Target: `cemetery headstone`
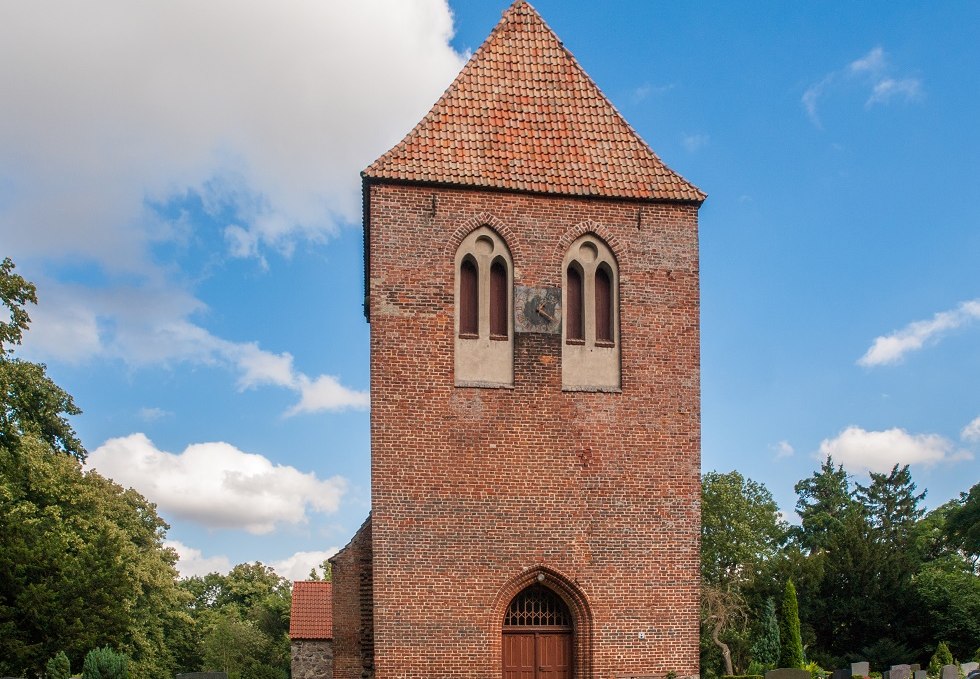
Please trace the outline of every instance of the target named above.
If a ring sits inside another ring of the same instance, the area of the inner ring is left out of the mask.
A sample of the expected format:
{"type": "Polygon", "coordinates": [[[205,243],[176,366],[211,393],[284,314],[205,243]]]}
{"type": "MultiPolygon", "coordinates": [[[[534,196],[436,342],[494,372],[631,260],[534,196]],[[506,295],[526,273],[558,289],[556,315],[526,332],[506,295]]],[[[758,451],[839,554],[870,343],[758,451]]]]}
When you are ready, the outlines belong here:
{"type": "Polygon", "coordinates": [[[910,679],[911,675],[911,670],[909,665],[905,664],[903,665],[896,665],[891,668],[888,673],[889,679],[910,679]]]}
{"type": "Polygon", "coordinates": [[[852,675],[850,669],[845,668],[843,669],[838,669],[833,672],[831,679],[851,679],[852,675]]]}
{"type": "Polygon", "coordinates": [[[980,663],[976,662],[968,662],[966,663],[962,663],[960,666],[964,674],[964,676],[975,670],[980,669],[980,663]]]}
{"type": "Polygon", "coordinates": [[[943,666],[941,673],[941,679],[959,679],[959,669],[957,665],[953,664],[949,664],[943,666]]]}
{"type": "Polygon", "coordinates": [[[805,670],[792,668],[780,668],[766,672],[765,679],[811,679],[811,676],[809,672],[805,670]]]}
{"type": "Polygon", "coordinates": [[[868,677],[870,673],[870,666],[869,662],[864,661],[860,662],[851,663],[851,674],[866,677],[868,677]]]}
{"type": "Polygon", "coordinates": [[[914,679],[928,679],[926,670],[923,670],[919,669],[921,670],[916,670],[914,673],[914,679]]]}
{"type": "Polygon", "coordinates": [[[910,664],[910,668],[913,673],[922,669],[920,664],[916,663],[910,664]]]}

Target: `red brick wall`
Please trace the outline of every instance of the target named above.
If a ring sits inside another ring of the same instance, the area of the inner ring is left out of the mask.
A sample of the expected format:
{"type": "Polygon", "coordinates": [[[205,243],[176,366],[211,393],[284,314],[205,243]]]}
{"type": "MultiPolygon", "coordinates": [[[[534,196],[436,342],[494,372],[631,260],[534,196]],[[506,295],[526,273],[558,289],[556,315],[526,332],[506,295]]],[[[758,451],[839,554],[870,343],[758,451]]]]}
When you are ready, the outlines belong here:
{"type": "Polygon", "coordinates": [[[370,515],[346,547],[330,559],[332,567],[333,621],[333,678],[338,679],[359,679],[370,676],[373,669],[372,531],[370,515]]]}
{"type": "Polygon", "coordinates": [[[375,661],[378,679],[500,676],[500,625],[509,599],[539,573],[567,600],[576,618],[576,676],[615,677],[698,672],[699,497],[700,437],[697,205],[576,199],[388,184],[370,187],[370,282],[375,661]],[[505,237],[514,258],[515,285],[559,287],[564,250],[579,234],[592,231],[605,239],[619,260],[621,297],[622,393],[562,392],[560,339],[558,335],[517,334],[514,389],[456,388],[453,377],[453,255],[465,233],[487,223],[505,237]]]}

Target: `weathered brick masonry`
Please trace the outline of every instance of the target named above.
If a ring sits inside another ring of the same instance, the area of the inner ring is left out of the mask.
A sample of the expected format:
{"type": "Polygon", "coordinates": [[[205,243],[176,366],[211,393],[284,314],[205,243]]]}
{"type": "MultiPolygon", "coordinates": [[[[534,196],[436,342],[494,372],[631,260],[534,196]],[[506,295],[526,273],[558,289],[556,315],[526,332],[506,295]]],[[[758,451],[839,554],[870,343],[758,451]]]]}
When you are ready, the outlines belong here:
{"type": "Polygon", "coordinates": [[[705,194],[665,166],[618,114],[529,4],[518,0],[423,121],[398,145],[364,172],[365,220],[371,355],[372,517],[334,562],[335,676],[350,679],[500,678],[505,614],[514,597],[534,582],[558,595],[572,618],[571,662],[553,676],[531,662],[534,677],[619,678],[698,673],[700,465],[699,318],[697,212],[705,194]],[[491,228],[510,251],[514,287],[561,289],[564,259],[575,239],[588,233],[615,256],[620,389],[562,390],[562,334],[513,331],[513,383],[494,387],[458,386],[455,371],[457,250],[468,234],[483,227],[491,228]]]}
{"type": "Polygon", "coordinates": [[[371,315],[373,528],[375,545],[374,588],[377,677],[487,677],[499,675],[501,624],[509,583],[530,568],[543,567],[572,582],[589,604],[592,647],[577,643],[577,667],[597,677],[696,672],[698,643],[699,451],[699,371],[696,206],[599,200],[378,184],[371,187],[371,315]],[[455,388],[453,374],[453,254],[462,237],[479,224],[490,224],[504,236],[513,253],[516,285],[558,286],[566,246],[584,230],[598,234],[611,246],[620,263],[622,393],[562,392],[559,335],[517,334],[514,389],[455,388]]]}

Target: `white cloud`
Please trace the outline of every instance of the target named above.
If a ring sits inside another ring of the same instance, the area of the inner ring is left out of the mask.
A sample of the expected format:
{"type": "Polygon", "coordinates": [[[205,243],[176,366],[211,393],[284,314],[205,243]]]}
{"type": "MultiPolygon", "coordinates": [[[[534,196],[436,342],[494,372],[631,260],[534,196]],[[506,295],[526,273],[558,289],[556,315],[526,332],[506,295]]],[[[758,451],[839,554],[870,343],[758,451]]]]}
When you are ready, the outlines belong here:
{"type": "Polygon", "coordinates": [[[902,98],[908,101],[913,101],[918,99],[922,96],[921,81],[915,78],[906,78],[902,79],[884,78],[876,83],[865,105],[869,107],[877,103],[885,104],[895,97],[902,98]]]}
{"type": "Polygon", "coordinates": [[[263,456],[244,452],[227,443],[219,442],[192,444],[179,454],[160,450],[141,432],[124,437],[111,439],[90,454],[87,465],[124,486],[134,488],[160,507],[161,512],[214,528],[243,529],[255,534],[269,533],[279,524],[298,524],[307,522],[307,511],[327,513],[336,511],[348,482],[338,475],[322,481],[314,473],[303,473],[293,467],[275,464],[263,456]]]}
{"type": "Polygon", "coordinates": [[[865,102],[865,107],[869,108],[876,104],[886,104],[894,100],[899,99],[909,102],[922,99],[922,81],[918,78],[909,76],[899,77],[892,75],[893,70],[882,47],[876,46],[863,56],[853,61],[845,67],[828,73],[804,91],[801,102],[811,122],[818,128],[823,128],[818,111],[818,104],[830,92],[844,87],[849,84],[859,83],[861,88],[870,88],[870,92],[865,102]]]}
{"type": "Polygon", "coordinates": [[[966,441],[973,442],[980,442],[980,416],[979,416],[966,425],[961,433],[961,438],[966,441]]]}
{"type": "Polygon", "coordinates": [[[339,383],[334,376],[322,375],[314,380],[309,379],[304,376],[299,376],[298,383],[301,395],[301,401],[285,414],[289,416],[304,413],[326,410],[334,411],[349,408],[356,408],[367,409],[370,404],[369,394],[365,392],[352,391],[339,383]]]}
{"type": "Polygon", "coordinates": [[[157,407],[142,407],[138,413],[138,417],[145,422],[151,422],[159,420],[172,414],[173,413],[157,407]]]}
{"type": "Polygon", "coordinates": [[[363,409],[369,406],[369,394],[342,386],[337,377],[324,375],[312,378],[295,369],[293,356],[289,352],[276,353],[261,349],[256,342],[233,342],[217,337],[191,319],[206,312],[205,305],[186,292],[150,285],[136,287],[95,290],[45,281],[39,285],[42,295],[41,304],[32,311],[32,328],[24,337],[24,355],[41,360],[52,358],[63,361],[76,362],[95,358],[120,360],[133,367],[163,364],[188,363],[227,368],[237,375],[237,386],[242,390],[268,386],[288,389],[300,396],[300,400],[286,415],[330,410],[363,409]]]}
{"type": "Polygon", "coordinates": [[[913,435],[898,427],[882,431],[868,431],[856,426],[849,426],[835,438],[822,440],[817,458],[824,459],[829,455],[850,471],[888,472],[895,464],[904,464],[931,466],[940,462],[953,462],[965,459],[972,459],[972,455],[966,451],[956,451],[952,442],[939,435],[933,434],[913,435]]]}
{"type": "Polygon", "coordinates": [[[822,128],[818,113],[817,105],[824,92],[834,80],[834,74],[829,74],[821,80],[807,88],[802,96],[802,102],[808,116],[813,124],[818,128],[822,128]]]}
{"type": "Polygon", "coordinates": [[[323,561],[337,553],[340,549],[332,547],[327,550],[321,551],[300,551],[284,559],[269,564],[279,575],[291,581],[308,579],[311,570],[315,568],[321,573],[318,568],[323,561]]]}
{"type": "Polygon", "coordinates": [[[795,452],[794,448],[788,441],[783,440],[769,447],[776,452],[775,460],[781,459],[792,456],[795,452]]]}
{"type": "Polygon", "coordinates": [[[868,367],[898,362],[909,352],[920,349],[928,343],[938,342],[944,334],[980,318],[980,299],[963,302],[955,309],[937,313],[929,320],[915,321],[889,335],[877,337],[863,356],[857,361],[860,365],[868,367]]]}
{"type": "Polygon", "coordinates": [[[98,3],[5,2],[0,8],[0,91],[4,92],[4,112],[0,119],[0,186],[4,187],[0,227],[6,253],[18,258],[36,255],[96,262],[110,270],[146,271],[148,244],[180,238],[180,225],[162,218],[151,206],[194,191],[213,215],[231,215],[227,242],[232,256],[257,256],[264,247],[289,252],[298,239],[320,240],[360,215],[359,170],[396,142],[420,118],[462,66],[463,57],[451,48],[452,16],[446,0],[367,0],[351,3],[298,0],[289,3],[179,0],[163,3],[104,0],[98,3]]]}
{"type": "Polygon", "coordinates": [[[707,134],[698,133],[696,134],[684,134],[682,138],[682,142],[686,150],[690,152],[695,152],[706,146],[709,142],[710,138],[707,134]]]}
{"type": "Polygon", "coordinates": [[[213,572],[224,574],[231,570],[232,565],[228,557],[222,555],[208,557],[204,557],[202,551],[188,546],[179,541],[173,540],[165,540],[164,546],[174,549],[179,557],[176,566],[181,577],[203,576],[213,572]]]}
{"type": "Polygon", "coordinates": [[[869,53],[854,61],[848,66],[848,70],[853,73],[861,73],[868,72],[874,74],[882,72],[886,66],[886,62],[884,50],[878,46],[869,51],[869,53]]]}

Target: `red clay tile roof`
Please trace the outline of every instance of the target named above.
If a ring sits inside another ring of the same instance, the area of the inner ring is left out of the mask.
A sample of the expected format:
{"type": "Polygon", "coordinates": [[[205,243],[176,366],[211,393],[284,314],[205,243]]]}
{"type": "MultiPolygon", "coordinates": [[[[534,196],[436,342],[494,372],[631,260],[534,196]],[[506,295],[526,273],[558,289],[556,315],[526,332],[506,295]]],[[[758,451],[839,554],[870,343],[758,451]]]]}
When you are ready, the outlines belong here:
{"type": "Polygon", "coordinates": [[[525,0],[517,0],[505,13],[484,44],[475,53],[432,109],[399,144],[375,161],[361,174],[366,178],[427,182],[560,194],[703,202],[705,194],[666,166],[615,109],[539,15],[525,0]]]}
{"type": "Polygon", "coordinates": [[[331,582],[315,581],[296,581],[293,583],[289,633],[290,639],[332,639],[332,586],[331,582]]]}

